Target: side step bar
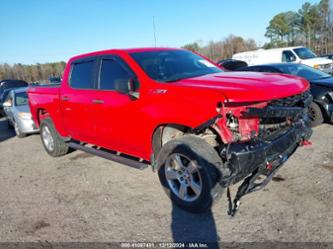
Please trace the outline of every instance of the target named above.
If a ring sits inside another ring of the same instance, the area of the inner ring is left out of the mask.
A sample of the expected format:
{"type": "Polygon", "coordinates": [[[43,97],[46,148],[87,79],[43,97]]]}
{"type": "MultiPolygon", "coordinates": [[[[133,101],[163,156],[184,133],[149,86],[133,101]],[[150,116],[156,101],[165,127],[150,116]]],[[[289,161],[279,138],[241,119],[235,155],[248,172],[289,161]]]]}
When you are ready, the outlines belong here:
{"type": "Polygon", "coordinates": [[[97,156],[102,157],[109,160],[115,161],[119,163],[124,164],[131,167],[142,170],[148,167],[148,163],[142,162],[112,153],[112,151],[109,151],[105,149],[101,150],[102,149],[97,149],[83,145],[73,142],[69,142],[68,145],[72,148],[74,149],[83,151],[97,156]]]}

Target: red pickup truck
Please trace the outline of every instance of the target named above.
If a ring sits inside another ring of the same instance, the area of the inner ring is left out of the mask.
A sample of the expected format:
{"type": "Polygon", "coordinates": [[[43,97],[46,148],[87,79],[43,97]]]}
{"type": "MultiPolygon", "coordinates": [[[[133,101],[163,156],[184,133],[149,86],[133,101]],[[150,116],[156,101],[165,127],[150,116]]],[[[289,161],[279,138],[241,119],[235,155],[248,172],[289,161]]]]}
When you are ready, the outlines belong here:
{"type": "Polygon", "coordinates": [[[242,72],[225,72],[208,59],[186,50],[163,48],[141,48],[137,49],[107,50],[81,55],[70,59],[64,71],[63,80],[60,85],[34,86],[29,89],[29,102],[34,122],[40,127],[42,144],[51,156],[60,156],[66,154],[70,148],[78,149],[140,169],[150,166],[157,172],[162,185],[173,202],[184,209],[193,212],[203,212],[209,209],[214,201],[227,189],[229,202],[229,214],[233,215],[237,209],[241,196],[260,189],[267,184],[274,174],[302,143],[308,140],[312,132],[310,128],[306,110],[311,101],[308,82],[303,79],[285,75],[242,72]],[[229,186],[243,180],[232,203],[229,186]]]}

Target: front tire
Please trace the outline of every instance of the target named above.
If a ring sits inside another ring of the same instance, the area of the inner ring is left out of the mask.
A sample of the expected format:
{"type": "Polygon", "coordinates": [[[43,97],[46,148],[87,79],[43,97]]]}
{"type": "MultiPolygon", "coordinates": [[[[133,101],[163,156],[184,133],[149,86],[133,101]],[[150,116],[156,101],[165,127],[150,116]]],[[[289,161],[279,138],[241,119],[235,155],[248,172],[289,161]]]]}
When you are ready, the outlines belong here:
{"type": "Polygon", "coordinates": [[[201,213],[206,212],[210,209],[214,202],[220,198],[223,192],[224,188],[219,184],[222,174],[226,174],[226,170],[217,152],[204,140],[191,135],[187,135],[181,138],[172,140],[166,143],[162,148],[158,156],[157,161],[159,168],[158,173],[160,181],[170,199],[179,207],[187,211],[195,213],[201,213]]]}
{"type": "Polygon", "coordinates": [[[54,157],[58,157],[67,154],[69,150],[69,147],[58,133],[54,126],[53,121],[49,118],[45,118],[42,122],[40,128],[40,134],[43,145],[45,149],[48,154],[54,157]]]}
{"type": "Polygon", "coordinates": [[[314,127],[319,125],[323,123],[324,121],[324,117],[322,111],[320,107],[317,103],[314,102],[313,101],[309,107],[309,117],[311,121],[311,127],[314,127]]]}

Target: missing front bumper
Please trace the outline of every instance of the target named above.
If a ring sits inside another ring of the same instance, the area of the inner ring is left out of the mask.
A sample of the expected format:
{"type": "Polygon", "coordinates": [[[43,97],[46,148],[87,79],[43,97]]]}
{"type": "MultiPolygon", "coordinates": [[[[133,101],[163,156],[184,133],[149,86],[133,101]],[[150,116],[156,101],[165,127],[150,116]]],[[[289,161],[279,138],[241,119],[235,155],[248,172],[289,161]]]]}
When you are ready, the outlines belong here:
{"type": "Polygon", "coordinates": [[[285,133],[273,141],[263,141],[244,144],[232,144],[221,151],[221,155],[225,160],[231,172],[230,176],[223,177],[219,183],[224,187],[228,187],[228,195],[229,207],[228,214],[234,216],[239,206],[241,197],[247,194],[260,190],[267,185],[278,170],[288,159],[304,141],[306,141],[311,137],[312,133],[309,123],[304,121],[304,119],[301,119],[296,123],[285,133]],[[244,179],[237,191],[236,196],[232,203],[229,186],[241,180],[244,179]]]}
{"type": "Polygon", "coordinates": [[[282,135],[274,140],[270,141],[255,141],[247,143],[231,144],[223,148],[220,153],[231,172],[230,176],[222,178],[221,183],[225,186],[233,184],[243,179],[257,169],[264,170],[266,169],[267,164],[271,164],[276,165],[280,158],[285,156],[289,157],[297,148],[303,140],[307,140],[311,137],[312,133],[309,123],[304,121],[304,119],[300,119],[297,123],[293,124],[291,128],[282,135]]]}

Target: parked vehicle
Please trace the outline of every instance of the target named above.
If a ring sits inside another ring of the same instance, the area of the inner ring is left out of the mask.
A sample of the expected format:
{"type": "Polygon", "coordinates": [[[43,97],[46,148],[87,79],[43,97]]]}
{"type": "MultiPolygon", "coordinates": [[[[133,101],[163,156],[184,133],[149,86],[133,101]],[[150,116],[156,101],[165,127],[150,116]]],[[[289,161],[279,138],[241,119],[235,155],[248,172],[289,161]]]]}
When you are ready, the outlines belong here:
{"type": "Polygon", "coordinates": [[[293,75],[297,76],[302,77],[309,81],[311,85],[311,93],[314,98],[313,102],[309,107],[309,114],[311,121],[311,126],[316,126],[324,122],[333,123],[333,77],[330,75],[319,70],[314,69],[308,66],[300,64],[281,63],[279,64],[272,64],[252,66],[240,68],[236,69],[239,71],[249,71],[264,72],[281,73],[293,75]]]}
{"type": "Polygon", "coordinates": [[[233,215],[237,209],[241,197],[246,194],[258,190],[267,184],[273,175],[303,142],[309,139],[312,132],[310,128],[306,109],[311,101],[308,82],[304,79],[286,75],[269,75],[249,73],[225,73],[211,62],[187,50],[162,48],[143,48],[141,49],[108,50],[81,55],[70,59],[66,66],[62,83],[58,86],[34,86],[29,89],[28,95],[33,119],[41,130],[41,139],[47,153],[54,157],[67,154],[69,147],[78,149],[140,169],[151,165],[154,171],[158,171],[158,176],[167,193],[175,204],[186,210],[193,212],[204,212],[220,197],[224,189],[243,180],[233,203],[229,197],[229,214],[233,215]],[[262,182],[258,184],[259,175],[262,182]]]}
{"type": "Polygon", "coordinates": [[[38,132],[38,128],[35,125],[32,119],[28,102],[27,88],[19,88],[15,89],[11,89],[3,105],[5,114],[8,120],[9,125],[14,127],[16,135],[20,138],[24,137],[28,134],[34,133],[38,132]]]}
{"type": "Polygon", "coordinates": [[[28,83],[22,80],[1,80],[0,83],[0,114],[3,115],[3,103],[5,100],[10,90],[16,88],[23,87],[27,87],[28,85],[28,83]]]}
{"type": "Polygon", "coordinates": [[[224,69],[230,71],[235,71],[237,68],[242,67],[248,66],[249,65],[245,62],[240,60],[230,59],[223,59],[219,61],[218,60],[217,65],[218,65],[224,69]]]}
{"type": "Polygon", "coordinates": [[[56,84],[61,83],[61,77],[49,77],[49,79],[48,79],[51,84],[56,84]]]}
{"type": "Polygon", "coordinates": [[[333,73],[333,60],[322,57],[319,57],[309,49],[301,46],[298,47],[292,47],[269,49],[262,49],[234,54],[232,58],[235,59],[245,61],[249,66],[256,65],[271,63],[291,62],[304,64],[327,73],[333,73]]]}

